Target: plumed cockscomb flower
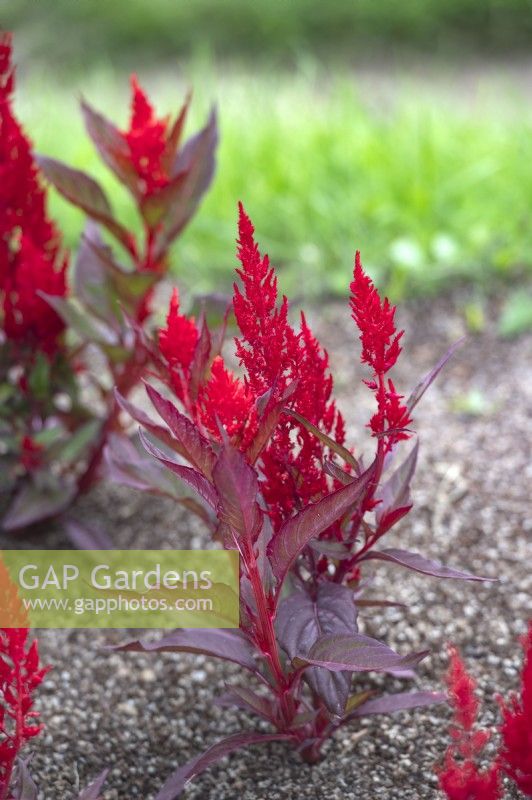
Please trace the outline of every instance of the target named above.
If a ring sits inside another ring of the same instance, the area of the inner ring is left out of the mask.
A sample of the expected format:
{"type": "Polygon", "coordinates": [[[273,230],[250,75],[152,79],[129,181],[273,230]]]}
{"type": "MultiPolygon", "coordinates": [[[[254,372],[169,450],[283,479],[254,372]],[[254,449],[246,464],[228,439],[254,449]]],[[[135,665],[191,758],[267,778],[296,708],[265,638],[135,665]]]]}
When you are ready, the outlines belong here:
{"type": "Polygon", "coordinates": [[[469,675],[456,647],[449,647],[450,662],[447,678],[449,701],[453,710],[453,724],[450,730],[452,742],[447,751],[443,764],[437,771],[440,787],[449,800],[498,800],[502,797],[499,764],[495,762],[485,769],[479,769],[478,761],[490,737],[490,732],[476,727],[479,708],[479,703],[475,693],[477,682],[469,675]]]}
{"type": "Polygon", "coordinates": [[[161,189],[169,183],[168,166],[165,159],[168,146],[168,133],[169,121],[168,117],[158,118],[146,94],[138,82],[134,74],[131,79],[132,94],[130,123],[128,130],[123,133],[128,145],[131,162],[138,177],[141,195],[148,196],[161,189]]]}
{"type": "Polygon", "coordinates": [[[166,321],[166,328],[159,330],[159,345],[161,353],[166,359],[170,367],[172,383],[177,396],[182,400],[185,396],[190,368],[199,336],[194,319],[180,313],[180,305],[179,294],[176,287],[173,292],[166,321]]]}
{"type": "MultiPolygon", "coordinates": [[[[333,380],[329,370],[328,356],[319,343],[302,315],[298,333],[288,322],[288,300],[283,296],[279,303],[276,275],[266,255],[262,256],[255,241],[253,225],[240,203],[238,252],[241,268],[237,271],[243,286],[235,284],[233,302],[236,320],[241,334],[236,340],[236,353],[245,372],[246,383],[258,398],[270,392],[270,404],[280,399],[291,385],[297,388],[286,402],[286,407],[298,413],[326,434],[335,433],[338,441],[343,442],[345,424],[332,399],[333,380]]],[[[322,468],[325,452],[324,444],[295,419],[283,416],[262,456],[264,479],[262,488],[274,526],[278,527],[284,520],[309,502],[328,493],[327,480],[322,468]]]]}
{"type": "Polygon", "coordinates": [[[500,730],[502,738],[502,745],[500,758],[502,767],[515,783],[518,788],[527,796],[532,796],[532,619],[528,628],[528,634],[524,643],[524,661],[521,676],[521,690],[520,697],[511,696],[506,703],[502,703],[503,723],[500,730]]]}
{"type": "Polygon", "coordinates": [[[369,426],[375,436],[387,436],[386,448],[390,449],[395,442],[409,438],[406,428],[412,421],[407,407],[401,402],[404,397],[397,393],[393,381],[384,377],[394,366],[401,352],[400,341],[404,332],[397,332],[394,319],[396,308],[390,304],[387,298],[382,301],[372,281],[363,269],[359,252],[356,253],[353,280],[350,286],[352,316],[359,330],[362,349],[361,360],[373,369],[373,378],[366,383],[375,394],[377,402],[377,411],[370,420],[369,426]]]}
{"type": "Polygon", "coordinates": [[[28,628],[0,628],[0,799],[9,798],[9,788],[15,762],[21,750],[28,741],[40,733],[42,726],[35,721],[39,714],[33,710],[33,693],[42,682],[50,667],[40,667],[37,640],[28,645],[28,628]]]}
{"type": "Polygon", "coordinates": [[[240,449],[245,450],[254,438],[257,428],[257,416],[254,394],[245,383],[232,374],[225,366],[221,357],[217,356],[213,361],[210,378],[201,391],[199,403],[200,408],[199,419],[211,434],[219,439],[219,423],[221,423],[228,435],[237,439],[237,443],[240,449]]]}
{"type": "Polygon", "coordinates": [[[51,265],[48,258],[29,236],[24,234],[20,243],[14,268],[4,282],[4,331],[9,339],[25,343],[30,342],[37,345],[44,353],[53,353],[57,346],[58,338],[64,329],[64,322],[39,293],[63,297],[67,293],[66,275],[67,263],[65,258],[59,265],[51,265]]]}
{"type": "Polygon", "coordinates": [[[58,339],[64,328],[62,320],[40,296],[39,292],[62,296],[66,294],[66,260],[60,253],[60,239],[55,227],[46,214],[45,193],[39,181],[29,142],[12,111],[12,93],[14,89],[14,72],[11,64],[12,44],[10,34],[3,34],[0,38],[0,207],[2,211],[0,218],[0,297],[4,318],[3,326],[7,338],[27,343],[50,354],[58,347],[58,339]]]}

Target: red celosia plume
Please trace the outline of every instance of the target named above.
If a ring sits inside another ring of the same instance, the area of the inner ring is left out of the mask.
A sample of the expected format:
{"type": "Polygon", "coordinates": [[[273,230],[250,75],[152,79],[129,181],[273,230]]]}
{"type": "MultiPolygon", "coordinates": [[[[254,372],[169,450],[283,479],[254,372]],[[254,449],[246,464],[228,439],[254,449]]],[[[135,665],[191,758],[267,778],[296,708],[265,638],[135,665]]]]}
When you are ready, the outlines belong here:
{"type": "Polygon", "coordinates": [[[501,728],[502,744],[500,760],[503,769],[512,779],[520,790],[527,796],[532,796],[532,619],[528,628],[528,634],[524,643],[524,660],[521,678],[521,697],[511,696],[506,704],[502,703],[503,723],[501,728]]]}
{"type": "Polygon", "coordinates": [[[402,396],[397,393],[391,379],[386,380],[385,376],[394,366],[401,352],[400,341],[404,332],[397,332],[394,319],[396,308],[390,304],[387,298],[382,301],[372,281],[363,270],[359,251],[356,254],[353,280],[350,287],[352,316],[360,332],[360,339],[362,346],[362,361],[373,369],[373,379],[367,382],[370,389],[375,392],[378,409],[370,421],[370,427],[374,435],[381,436],[387,433],[387,450],[397,441],[410,438],[405,430],[412,420],[406,407],[402,402],[402,396]]]}
{"type": "MultiPolygon", "coordinates": [[[[245,381],[257,398],[270,392],[270,404],[281,398],[288,388],[295,383],[296,389],[285,405],[300,414],[325,433],[335,432],[338,441],[343,442],[344,422],[331,397],[333,384],[328,365],[328,356],[312,333],[303,314],[299,333],[288,323],[288,301],[283,295],[279,305],[276,277],[267,255],[262,257],[255,241],[253,225],[240,203],[238,252],[241,268],[237,270],[242,282],[242,288],[235,283],[233,305],[241,336],[236,339],[236,353],[245,371],[245,381]]],[[[264,480],[262,490],[275,526],[305,505],[328,492],[327,481],[323,471],[324,447],[320,440],[292,418],[283,417],[262,457],[264,480]],[[298,443],[294,448],[293,435],[298,443]]]]}
{"type": "Polygon", "coordinates": [[[131,163],[138,177],[140,193],[144,196],[149,196],[169,183],[168,169],[165,160],[168,144],[168,117],[158,118],[146,94],[141,87],[135,75],[131,79],[132,94],[131,107],[131,115],[129,127],[124,136],[129,148],[131,163]]]}
{"type": "Polygon", "coordinates": [[[4,318],[3,327],[8,338],[28,344],[50,354],[58,347],[58,338],[65,327],[60,318],[40,296],[39,292],[62,296],[66,294],[66,259],[60,255],[60,239],[55,227],[46,214],[45,193],[39,181],[29,142],[14,116],[12,108],[12,95],[14,87],[14,73],[11,63],[12,44],[10,34],[0,36],[0,206],[2,210],[0,217],[0,297],[4,318]]]}
{"type": "Polygon", "coordinates": [[[490,737],[489,731],[476,728],[479,704],[475,695],[476,683],[468,673],[456,648],[450,647],[450,664],[447,676],[450,703],[453,709],[454,723],[450,731],[453,742],[449,747],[442,766],[438,771],[439,784],[449,800],[498,800],[502,797],[499,766],[496,761],[483,771],[479,769],[477,761],[490,737]]]}
{"type": "Polygon", "coordinates": [[[33,711],[33,693],[43,680],[50,667],[40,667],[39,660],[38,645],[35,640],[28,646],[28,628],[1,628],[0,633],[0,800],[6,800],[9,796],[9,786],[15,762],[23,746],[41,731],[42,725],[36,723],[37,712],[33,711]]]}
{"type": "Polygon", "coordinates": [[[199,335],[193,318],[189,318],[180,313],[180,303],[178,289],[174,288],[166,321],[166,328],[159,330],[159,347],[162,354],[168,361],[173,388],[178,398],[183,401],[185,397],[191,365],[199,335]]]}
{"type": "Polygon", "coordinates": [[[232,374],[225,366],[222,358],[218,355],[213,362],[211,370],[211,377],[202,390],[199,401],[200,412],[199,417],[200,421],[211,434],[219,439],[219,422],[223,426],[230,438],[238,438],[238,445],[243,451],[247,448],[255,436],[257,427],[257,414],[255,406],[255,398],[251,390],[242,381],[232,374]]]}

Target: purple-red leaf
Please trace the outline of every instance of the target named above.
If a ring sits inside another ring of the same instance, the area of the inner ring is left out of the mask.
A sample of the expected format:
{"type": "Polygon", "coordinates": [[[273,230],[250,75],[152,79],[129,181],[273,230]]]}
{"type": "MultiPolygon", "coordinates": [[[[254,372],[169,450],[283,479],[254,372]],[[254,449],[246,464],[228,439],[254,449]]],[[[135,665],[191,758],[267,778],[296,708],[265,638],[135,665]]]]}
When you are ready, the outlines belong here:
{"type": "Polygon", "coordinates": [[[427,558],[417,553],[399,549],[391,548],[380,551],[372,551],[362,558],[361,561],[373,559],[387,561],[423,574],[441,578],[449,578],[476,581],[493,581],[497,579],[478,576],[465,571],[444,566],[438,561],[427,558]]]}
{"type": "Polygon", "coordinates": [[[12,791],[13,800],[37,800],[38,796],[38,790],[29,771],[28,762],[20,759],[16,763],[14,785],[12,791]]]}
{"type": "Polygon", "coordinates": [[[295,667],[303,667],[307,665],[322,667],[333,672],[347,671],[386,671],[397,668],[402,669],[417,665],[428,653],[428,651],[414,653],[407,656],[401,656],[383,643],[370,637],[360,634],[333,634],[323,636],[313,645],[307,655],[299,654],[293,661],[295,667]]]}
{"type": "MultiPolygon", "coordinates": [[[[167,429],[151,419],[151,417],[125,397],[115,388],[114,391],[115,399],[122,409],[124,411],[143,427],[167,445],[176,449],[174,437],[170,435],[167,429]]],[[[179,451],[181,455],[185,454],[179,451]]]]}
{"type": "Polygon", "coordinates": [[[238,629],[178,629],[155,641],[135,640],[111,649],[122,651],[145,652],[183,652],[203,655],[218,658],[236,663],[248,670],[255,672],[256,666],[253,654],[253,650],[248,640],[238,629]]]}
{"type": "Polygon", "coordinates": [[[257,715],[270,722],[273,723],[274,719],[274,713],[271,701],[267,698],[260,695],[247,687],[235,686],[231,686],[227,692],[216,700],[216,705],[224,707],[234,707],[242,709],[257,715]]]}
{"type": "Polygon", "coordinates": [[[109,771],[107,768],[84,790],[81,793],[78,800],[101,800],[101,793],[109,771]]]}
{"type": "Polygon", "coordinates": [[[311,540],[319,535],[339,519],[362,498],[366,488],[374,473],[374,464],[364,473],[348,485],[337,490],[314,504],[310,504],[295,516],[286,521],[271,541],[268,549],[268,553],[273,572],[281,586],[287,573],[294,561],[311,540]]]}
{"type": "Polygon", "coordinates": [[[196,210],[213,177],[215,166],[215,153],[218,137],[216,115],[213,111],[205,128],[189,140],[178,155],[173,168],[173,181],[178,187],[174,190],[167,187],[162,191],[168,194],[165,213],[157,232],[154,258],[157,260],[166,250],[175,237],[182,231],[196,210]]]}
{"type": "MultiPolygon", "coordinates": [[[[145,387],[150,400],[158,413],[170,430],[178,446],[174,448],[206,477],[211,479],[216,456],[207,439],[201,434],[196,425],[178,410],[172,402],[162,396],[154,387],[146,383],[145,387]]],[[[137,415],[136,420],[146,427],[146,423],[141,421],[137,415]]],[[[158,436],[159,434],[153,431],[158,436]]]]}
{"type": "Polygon", "coordinates": [[[197,492],[207,503],[215,511],[217,507],[217,495],[212,485],[201,473],[194,469],[181,464],[172,459],[157,447],[149,440],[144,432],[140,429],[139,433],[141,441],[148,453],[154,457],[183,481],[197,492]]]}
{"type": "Polygon", "coordinates": [[[138,178],[132,162],[128,144],[125,138],[112,122],[89,106],[86,102],[82,101],[81,108],[87,131],[103,160],[115,174],[119,180],[131,190],[135,197],[140,197],[140,188],[138,184],[138,178]]]}
{"type": "MultiPolygon", "coordinates": [[[[328,634],[339,633],[352,635],[358,631],[357,622],[357,612],[354,600],[354,592],[348,588],[332,583],[321,583],[318,588],[315,600],[305,591],[296,591],[280,603],[276,619],[276,630],[279,642],[288,655],[292,659],[301,654],[306,655],[321,636],[328,634]]],[[[332,673],[319,667],[307,670],[306,678],[311,687],[322,699],[331,713],[340,716],[343,712],[349,696],[351,677],[349,672],[332,673]]]]}
{"type": "Polygon", "coordinates": [[[103,531],[85,522],[81,523],[74,519],[68,519],[63,522],[63,526],[68,537],[75,547],[81,550],[110,550],[115,549],[115,544],[111,538],[103,531]]]}
{"type": "Polygon", "coordinates": [[[274,741],[285,741],[294,738],[287,734],[276,733],[268,734],[257,732],[246,732],[235,734],[216,743],[209,748],[202,754],[189,761],[170,776],[156,796],[154,800],[173,800],[180,795],[183,789],[191,780],[210,766],[236,750],[247,746],[274,741]]]}
{"type": "Polygon", "coordinates": [[[303,427],[314,435],[327,447],[334,452],[353,468],[358,475],[360,471],[359,465],[356,459],[349,450],[337,442],[322,431],[312,423],[300,414],[294,410],[286,408],[285,413],[296,419],[303,427]]]}
{"type": "Polygon", "coordinates": [[[379,714],[388,714],[404,710],[420,707],[443,703],[447,701],[448,697],[445,693],[424,691],[416,692],[405,692],[387,695],[377,698],[368,700],[357,708],[349,715],[349,719],[370,715],[379,714]]]}
{"type": "Polygon", "coordinates": [[[222,449],[213,471],[214,482],[219,498],[218,516],[221,522],[230,527],[233,532],[240,538],[250,544],[254,542],[260,531],[262,520],[262,513],[257,503],[258,485],[257,475],[253,468],[249,465],[242,453],[226,442],[222,449]]]}
{"type": "Polygon", "coordinates": [[[37,162],[44,175],[67,200],[85,212],[88,216],[104,225],[127,249],[131,246],[130,234],[114,217],[110,203],[101,186],[93,179],[82,171],[71,168],[56,160],[48,157],[38,156],[37,162]]]}
{"type": "Polygon", "coordinates": [[[416,386],[409,397],[406,404],[409,412],[411,412],[420,400],[447,362],[454,354],[457,349],[463,344],[465,339],[463,338],[452,345],[445,355],[440,360],[433,369],[428,372],[416,386]]]}
{"type": "Polygon", "coordinates": [[[202,315],[200,330],[200,334],[195,348],[194,353],[190,367],[190,376],[188,388],[189,395],[192,401],[196,402],[198,397],[199,390],[205,379],[206,370],[209,363],[211,351],[211,339],[209,329],[205,320],[204,315],[202,315]]]}
{"type": "Polygon", "coordinates": [[[404,461],[378,489],[375,494],[375,499],[381,501],[376,508],[376,517],[379,527],[379,531],[382,532],[392,526],[397,519],[395,512],[401,511],[399,518],[405,514],[412,506],[410,495],[410,484],[416,468],[419,445],[418,441],[404,461]]]}

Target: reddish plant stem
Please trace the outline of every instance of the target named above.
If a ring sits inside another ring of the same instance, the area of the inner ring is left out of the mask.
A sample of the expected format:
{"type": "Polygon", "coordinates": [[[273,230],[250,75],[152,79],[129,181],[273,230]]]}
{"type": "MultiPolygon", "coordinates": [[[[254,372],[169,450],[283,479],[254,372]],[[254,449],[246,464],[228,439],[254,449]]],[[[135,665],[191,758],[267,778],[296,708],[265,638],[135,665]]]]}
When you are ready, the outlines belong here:
{"type": "Polygon", "coordinates": [[[298,704],[292,695],[293,684],[289,677],[285,675],[281,662],[273,623],[275,614],[271,609],[271,605],[265,593],[252,545],[244,551],[244,561],[250,581],[255,599],[257,610],[256,622],[257,626],[256,644],[266,658],[270,667],[274,683],[273,689],[279,702],[281,717],[280,721],[282,730],[287,730],[291,726],[298,704]]]}

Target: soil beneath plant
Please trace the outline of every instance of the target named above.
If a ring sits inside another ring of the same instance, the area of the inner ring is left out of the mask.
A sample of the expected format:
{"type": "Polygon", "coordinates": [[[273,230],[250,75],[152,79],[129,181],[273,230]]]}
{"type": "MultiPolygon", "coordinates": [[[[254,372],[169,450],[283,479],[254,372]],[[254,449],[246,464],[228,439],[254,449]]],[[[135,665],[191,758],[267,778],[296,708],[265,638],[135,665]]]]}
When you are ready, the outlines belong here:
{"type": "MultiPolygon", "coordinates": [[[[504,342],[493,333],[498,301],[491,302],[484,332],[471,336],[418,407],[414,424],[420,439],[420,461],[414,484],[415,507],[403,525],[389,537],[389,545],[409,548],[500,581],[496,583],[452,582],[426,577],[385,564],[375,568],[374,596],[407,603],[408,609],[363,610],[364,630],[403,652],[429,648],[433,654],[421,664],[415,687],[439,689],[446,664],[445,642],[458,644],[478,682],[483,701],[483,722],[490,727],[498,718],[494,692],[505,693],[517,686],[521,654],[518,641],[532,612],[532,510],[530,506],[532,421],[532,335],[504,342]]],[[[215,701],[227,681],[239,681],[237,669],[201,657],[105,652],[102,646],[131,638],[127,631],[40,631],[42,657],[55,666],[40,692],[38,704],[47,730],[35,741],[32,769],[45,800],[68,800],[104,767],[111,768],[104,800],[150,800],[170,772],[220,737],[257,724],[243,713],[216,707],[215,701]]],[[[442,706],[368,719],[340,731],[327,746],[323,762],[309,768],[281,744],[258,746],[230,757],[188,787],[184,795],[191,800],[283,800],[310,798],[333,800],[422,800],[439,797],[432,766],[446,751],[449,709],[442,706]]],[[[170,502],[111,485],[100,488],[78,505],[80,517],[104,525],[119,547],[184,548],[206,546],[205,531],[170,502]]],[[[406,328],[405,351],[397,370],[397,385],[407,393],[450,345],[466,331],[461,310],[468,299],[460,293],[454,297],[421,302],[405,307],[398,320],[406,328]]],[[[371,396],[362,384],[354,329],[344,305],[328,304],[310,313],[311,322],[330,352],[339,400],[348,422],[348,441],[358,440],[371,410],[371,396]]],[[[25,540],[23,546],[63,546],[58,532],[48,531],[44,537],[25,540]]],[[[398,680],[356,677],[358,688],[384,683],[390,691],[405,688],[398,680]]],[[[517,798],[517,793],[507,786],[505,799],[517,798]]]]}

